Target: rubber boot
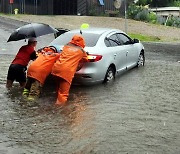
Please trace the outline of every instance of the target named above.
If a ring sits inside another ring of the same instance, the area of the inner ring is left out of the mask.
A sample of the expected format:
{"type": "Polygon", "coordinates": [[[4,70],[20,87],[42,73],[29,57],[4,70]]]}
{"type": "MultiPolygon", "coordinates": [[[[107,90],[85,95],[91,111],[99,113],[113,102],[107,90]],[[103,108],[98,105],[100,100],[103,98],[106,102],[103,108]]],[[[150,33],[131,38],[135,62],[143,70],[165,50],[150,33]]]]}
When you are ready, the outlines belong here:
{"type": "Polygon", "coordinates": [[[32,101],[35,101],[40,97],[41,91],[42,86],[41,85],[39,81],[36,81],[32,83],[28,98],[27,97],[28,101],[34,102],[32,101]]]}
{"type": "Polygon", "coordinates": [[[29,90],[25,88],[24,89],[22,95],[23,97],[27,98],[29,94],[29,90]]]}

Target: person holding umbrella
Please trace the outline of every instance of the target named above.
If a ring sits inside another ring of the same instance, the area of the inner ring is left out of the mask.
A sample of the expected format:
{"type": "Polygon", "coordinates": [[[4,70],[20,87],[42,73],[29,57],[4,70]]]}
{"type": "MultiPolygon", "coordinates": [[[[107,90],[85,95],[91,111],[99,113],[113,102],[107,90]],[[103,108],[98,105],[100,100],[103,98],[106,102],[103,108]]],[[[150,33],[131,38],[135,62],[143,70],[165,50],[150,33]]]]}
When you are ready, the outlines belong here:
{"type": "Polygon", "coordinates": [[[58,60],[55,63],[52,69],[52,70],[51,74],[55,76],[57,80],[57,87],[58,93],[57,91],[58,96],[55,105],[64,105],[68,98],[70,86],[75,73],[77,69],[78,65],[80,61],[87,61],[87,55],[85,51],[84,52],[85,43],[84,38],[80,35],[76,34],[78,35],[74,35],[72,39],[68,44],[64,46],[60,56],[58,60]]]}
{"type": "Polygon", "coordinates": [[[36,38],[29,38],[28,43],[28,44],[21,47],[18,52],[15,58],[12,62],[8,70],[8,72],[6,86],[9,90],[12,86],[14,81],[16,80],[20,85],[20,87],[24,88],[26,83],[26,74],[27,66],[30,60],[35,60],[36,58],[36,53],[35,48],[37,44],[37,42],[36,38]]]}

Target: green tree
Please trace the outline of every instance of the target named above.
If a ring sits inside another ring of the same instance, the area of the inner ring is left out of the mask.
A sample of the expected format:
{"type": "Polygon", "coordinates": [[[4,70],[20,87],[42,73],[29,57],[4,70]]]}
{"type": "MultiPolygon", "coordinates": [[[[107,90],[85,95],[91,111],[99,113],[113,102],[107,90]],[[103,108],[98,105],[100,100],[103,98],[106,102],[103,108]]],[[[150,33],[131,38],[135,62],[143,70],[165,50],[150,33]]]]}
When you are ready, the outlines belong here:
{"type": "Polygon", "coordinates": [[[169,5],[177,0],[152,0],[151,5],[151,6],[156,7],[160,7],[171,6],[169,5]]]}
{"type": "Polygon", "coordinates": [[[179,2],[179,0],[138,0],[136,4],[139,5],[144,5],[142,6],[147,5],[149,4],[151,7],[160,7],[171,6],[172,4],[176,4],[176,6],[179,2]]]}
{"type": "Polygon", "coordinates": [[[150,4],[151,4],[152,0],[138,0],[137,3],[140,7],[140,5],[144,6],[150,4]]]}
{"type": "Polygon", "coordinates": [[[180,0],[175,0],[169,5],[171,6],[180,7],[180,0]]]}

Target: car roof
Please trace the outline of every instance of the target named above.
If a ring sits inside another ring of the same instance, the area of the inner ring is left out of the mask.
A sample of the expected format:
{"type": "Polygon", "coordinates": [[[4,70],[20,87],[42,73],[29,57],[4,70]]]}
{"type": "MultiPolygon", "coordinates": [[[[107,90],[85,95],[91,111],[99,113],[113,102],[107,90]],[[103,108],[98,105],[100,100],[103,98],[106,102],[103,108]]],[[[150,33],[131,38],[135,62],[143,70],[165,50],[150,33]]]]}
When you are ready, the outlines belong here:
{"type": "MultiPolygon", "coordinates": [[[[118,31],[124,33],[123,31],[117,29],[105,28],[97,28],[93,27],[91,28],[90,26],[90,28],[82,30],[81,29],[82,33],[85,32],[87,33],[100,34],[98,35],[108,32],[118,31]]],[[[80,31],[80,29],[77,29],[73,30],[67,32],[69,33],[79,33],[80,31]]]]}

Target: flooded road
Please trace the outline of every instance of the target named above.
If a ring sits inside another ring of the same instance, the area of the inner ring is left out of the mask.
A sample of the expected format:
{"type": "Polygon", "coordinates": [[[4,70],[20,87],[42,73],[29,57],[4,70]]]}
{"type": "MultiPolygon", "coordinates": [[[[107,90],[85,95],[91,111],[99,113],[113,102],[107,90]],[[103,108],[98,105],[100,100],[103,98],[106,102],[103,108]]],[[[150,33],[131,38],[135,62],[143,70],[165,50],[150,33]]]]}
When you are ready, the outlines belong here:
{"type": "MultiPolygon", "coordinates": [[[[11,32],[0,26],[0,105],[0,154],[64,154],[68,153],[79,154],[89,153],[140,154],[180,154],[180,63],[177,62],[180,60],[180,44],[144,43],[146,54],[146,62],[145,67],[137,69],[133,69],[119,77],[110,85],[98,85],[89,87],[81,86],[74,86],[71,88],[69,100],[66,106],[62,108],[54,107],[55,97],[55,91],[53,86],[47,84],[44,89],[43,95],[38,102],[38,106],[34,107],[27,106],[21,99],[21,91],[16,83],[11,92],[8,92],[5,87],[7,71],[10,64],[15,54],[20,46],[25,43],[22,41],[11,43],[5,43],[11,32]]],[[[50,39],[41,38],[42,44],[46,44],[50,39]]]]}

